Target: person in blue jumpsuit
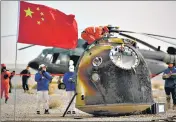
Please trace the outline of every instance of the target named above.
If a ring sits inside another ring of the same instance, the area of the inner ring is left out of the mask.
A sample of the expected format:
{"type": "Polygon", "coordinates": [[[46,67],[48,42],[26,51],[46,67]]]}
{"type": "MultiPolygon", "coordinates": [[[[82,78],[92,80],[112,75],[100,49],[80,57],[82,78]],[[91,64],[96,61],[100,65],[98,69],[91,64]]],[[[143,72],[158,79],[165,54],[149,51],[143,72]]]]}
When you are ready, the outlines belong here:
{"type": "MultiPolygon", "coordinates": [[[[69,101],[69,103],[74,95],[75,91],[75,84],[74,79],[75,75],[74,70],[74,64],[73,66],[74,62],[71,60],[70,59],[69,66],[69,72],[66,72],[63,77],[63,81],[66,86],[67,99],[68,97],[69,101]]],[[[76,114],[75,109],[75,98],[71,105],[67,113],[68,114],[76,114]]]]}
{"type": "Polygon", "coordinates": [[[174,67],[174,63],[172,62],[168,64],[168,68],[164,71],[164,73],[162,77],[165,81],[165,86],[164,84],[166,96],[167,106],[167,108],[170,109],[170,102],[171,96],[169,95],[172,95],[173,103],[173,110],[176,110],[176,68],[174,67]]]}
{"type": "Polygon", "coordinates": [[[52,78],[50,74],[46,71],[46,66],[43,64],[42,63],[39,67],[39,71],[35,74],[35,80],[37,83],[37,114],[40,114],[40,105],[44,100],[44,105],[45,113],[43,114],[49,114],[49,93],[48,95],[49,88],[49,84],[52,80],[52,78]]]}

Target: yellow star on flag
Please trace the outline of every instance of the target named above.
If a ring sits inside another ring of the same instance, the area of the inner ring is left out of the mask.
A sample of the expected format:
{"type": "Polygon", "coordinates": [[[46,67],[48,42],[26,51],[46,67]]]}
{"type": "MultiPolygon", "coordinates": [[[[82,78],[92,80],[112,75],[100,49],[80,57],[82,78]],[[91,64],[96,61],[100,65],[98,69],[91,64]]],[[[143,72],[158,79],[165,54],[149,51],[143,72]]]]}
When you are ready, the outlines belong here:
{"type": "Polygon", "coordinates": [[[41,14],[41,16],[45,15],[42,13],[44,12],[39,13],[41,14]]]}
{"type": "Polygon", "coordinates": [[[38,6],[37,8],[38,12],[40,9],[38,6]]]}
{"type": "Polygon", "coordinates": [[[36,23],[40,25],[40,21],[36,21],[38,22],[36,23]]]}
{"type": "Polygon", "coordinates": [[[26,17],[29,16],[32,18],[32,14],[35,13],[31,11],[29,7],[28,8],[27,10],[23,10],[26,12],[26,17]]]}
{"type": "Polygon", "coordinates": [[[44,21],[44,18],[41,18],[42,21],[44,21]]]}

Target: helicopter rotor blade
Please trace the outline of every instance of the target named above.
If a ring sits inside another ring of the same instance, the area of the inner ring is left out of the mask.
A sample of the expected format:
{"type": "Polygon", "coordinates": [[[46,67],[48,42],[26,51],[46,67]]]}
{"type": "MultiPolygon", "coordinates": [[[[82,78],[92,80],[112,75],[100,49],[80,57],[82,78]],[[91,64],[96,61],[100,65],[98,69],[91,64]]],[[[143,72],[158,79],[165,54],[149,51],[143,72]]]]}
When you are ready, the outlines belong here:
{"type": "Polygon", "coordinates": [[[152,38],[165,42],[169,44],[172,44],[176,46],[176,43],[169,42],[165,40],[155,37],[148,35],[144,35],[149,37],[152,38]]]}
{"type": "Polygon", "coordinates": [[[129,31],[119,30],[119,32],[130,33],[132,33],[144,35],[149,37],[152,38],[165,42],[171,44],[176,45],[176,43],[175,43],[161,39],[157,38],[158,37],[166,38],[171,39],[172,39],[176,40],[176,38],[172,37],[170,37],[159,35],[151,34],[145,33],[141,33],[129,31]]]}
{"type": "Polygon", "coordinates": [[[175,43],[168,41],[167,41],[156,37],[169,38],[167,39],[172,39],[176,40],[176,38],[172,37],[165,36],[153,34],[143,33],[136,32],[123,30],[113,29],[111,30],[110,31],[110,32],[114,32],[114,31],[118,33],[122,33],[120,32],[127,33],[131,33],[138,34],[150,37],[151,38],[153,38],[167,43],[171,44],[176,45],[176,43],[175,43]]]}
{"type": "Polygon", "coordinates": [[[36,45],[31,45],[24,47],[17,50],[22,50],[27,48],[35,46],[36,45]]]}
{"type": "Polygon", "coordinates": [[[157,48],[141,40],[134,37],[133,36],[122,33],[119,33],[119,35],[121,35],[125,37],[129,38],[133,40],[135,40],[140,43],[146,46],[147,46],[152,49],[156,51],[159,50],[157,48]]]}
{"type": "Polygon", "coordinates": [[[152,34],[144,33],[142,34],[153,36],[161,37],[171,39],[175,39],[176,41],[176,38],[172,37],[165,36],[152,34]]]}
{"type": "Polygon", "coordinates": [[[153,34],[145,33],[140,33],[131,31],[119,30],[119,32],[123,32],[130,33],[142,34],[151,36],[155,36],[159,37],[172,39],[176,40],[176,38],[175,37],[171,37],[160,35],[153,34]]]}

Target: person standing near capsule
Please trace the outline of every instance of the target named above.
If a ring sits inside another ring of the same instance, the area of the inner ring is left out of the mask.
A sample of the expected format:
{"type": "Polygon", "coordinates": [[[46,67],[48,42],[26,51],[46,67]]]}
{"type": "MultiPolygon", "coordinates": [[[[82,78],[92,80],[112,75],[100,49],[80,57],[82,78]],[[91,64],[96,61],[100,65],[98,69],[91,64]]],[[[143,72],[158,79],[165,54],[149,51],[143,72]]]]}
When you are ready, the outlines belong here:
{"type": "Polygon", "coordinates": [[[3,93],[5,93],[5,102],[6,104],[9,98],[9,86],[10,88],[9,83],[10,78],[8,78],[12,75],[11,74],[6,68],[6,65],[5,64],[1,64],[1,90],[0,88],[1,96],[1,100],[3,96],[3,93]]]}
{"type": "Polygon", "coordinates": [[[28,66],[27,65],[26,69],[23,70],[20,74],[21,77],[22,75],[22,86],[24,90],[24,94],[25,93],[29,91],[28,83],[28,79],[31,77],[31,74],[29,70],[31,68],[28,66]]]}
{"type": "Polygon", "coordinates": [[[170,109],[171,100],[171,96],[169,95],[172,95],[173,103],[173,110],[176,110],[176,67],[175,69],[174,64],[175,63],[171,62],[168,64],[168,68],[164,71],[164,73],[162,77],[164,81],[165,79],[165,87],[164,85],[165,89],[166,97],[167,104],[167,108],[170,109]]]}
{"type": "Polygon", "coordinates": [[[47,68],[44,64],[41,64],[39,67],[38,71],[35,75],[35,80],[37,83],[37,114],[40,114],[40,105],[43,101],[44,102],[44,106],[45,110],[44,114],[50,114],[49,111],[49,92],[48,94],[49,89],[49,85],[52,81],[53,78],[52,77],[49,72],[46,71],[46,67],[47,68]]]}
{"type": "MultiPolygon", "coordinates": [[[[74,70],[74,64],[73,60],[70,60],[69,63],[69,71],[65,73],[63,77],[63,81],[66,86],[66,91],[67,97],[69,101],[69,103],[74,95],[75,91],[75,84],[74,79],[75,75],[74,70]]],[[[76,114],[75,109],[75,98],[70,106],[69,111],[68,109],[67,114],[76,114]]]]}

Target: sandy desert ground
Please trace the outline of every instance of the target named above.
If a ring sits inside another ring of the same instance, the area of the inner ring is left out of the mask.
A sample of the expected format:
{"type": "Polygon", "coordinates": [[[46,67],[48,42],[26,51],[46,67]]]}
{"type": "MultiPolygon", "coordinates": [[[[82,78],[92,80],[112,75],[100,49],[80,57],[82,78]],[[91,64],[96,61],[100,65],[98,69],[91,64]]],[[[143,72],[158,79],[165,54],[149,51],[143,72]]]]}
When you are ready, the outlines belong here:
{"type": "MultiPolygon", "coordinates": [[[[50,110],[51,114],[47,115],[43,115],[43,110],[41,115],[37,115],[36,112],[36,89],[32,89],[31,92],[34,94],[28,94],[23,92],[23,90],[18,88],[17,90],[13,89],[12,93],[10,94],[10,98],[7,104],[4,103],[4,99],[1,99],[1,120],[4,121],[14,121],[12,120],[21,121],[149,121],[159,119],[164,119],[176,115],[176,111],[170,110],[168,110],[165,114],[151,115],[133,115],[127,116],[107,117],[94,117],[91,115],[83,112],[76,109],[76,113],[78,113],[74,116],[69,116],[67,115],[63,118],[62,116],[68,104],[68,99],[64,90],[62,90],[54,89],[54,94],[50,95],[51,101],[57,101],[57,103],[59,103],[58,107],[50,110]],[[15,95],[16,92],[16,97],[15,95]]],[[[160,102],[165,102],[165,95],[163,89],[163,82],[160,77],[156,79],[161,79],[159,80],[152,80],[152,84],[157,84],[155,85],[151,85],[155,88],[153,91],[154,100],[160,102]]],[[[13,84],[21,85],[21,80],[19,76],[15,76],[13,80],[13,84]]],[[[29,82],[30,85],[34,84],[34,81],[32,77],[29,82]]],[[[17,73],[18,73],[23,69],[19,68],[18,69],[17,73]]],[[[30,71],[34,73],[36,72],[32,71],[30,71]]]]}
{"type": "Polygon", "coordinates": [[[15,91],[13,89],[13,93],[10,94],[10,98],[7,105],[4,103],[4,99],[1,100],[1,120],[4,121],[8,121],[12,120],[13,122],[14,118],[16,121],[148,121],[170,117],[176,115],[176,111],[170,110],[165,114],[151,115],[132,115],[128,116],[110,117],[94,117],[91,115],[85,113],[78,110],[76,110],[77,114],[74,116],[69,116],[67,115],[63,118],[62,116],[66,107],[67,106],[69,101],[68,100],[66,96],[65,91],[61,90],[56,90],[56,94],[50,96],[51,100],[56,99],[59,101],[60,105],[59,107],[50,110],[51,115],[44,115],[42,110],[42,112],[41,115],[37,115],[35,109],[36,111],[36,90],[31,91],[35,94],[29,94],[25,93],[24,94],[22,89],[17,89],[16,92],[16,98],[14,95],[15,91]],[[16,106],[15,115],[14,112],[14,106],[15,102],[14,99],[16,99],[16,106]]]}

